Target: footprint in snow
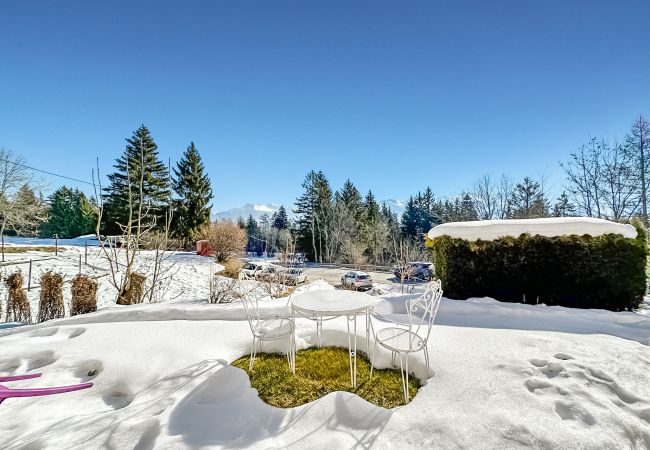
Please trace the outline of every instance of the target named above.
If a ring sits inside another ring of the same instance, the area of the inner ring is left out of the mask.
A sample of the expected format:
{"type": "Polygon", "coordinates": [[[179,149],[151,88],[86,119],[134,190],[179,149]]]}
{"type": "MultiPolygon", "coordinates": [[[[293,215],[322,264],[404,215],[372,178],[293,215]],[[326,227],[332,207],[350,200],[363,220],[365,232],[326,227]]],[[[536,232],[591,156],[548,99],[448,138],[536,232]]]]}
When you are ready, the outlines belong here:
{"type": "Polygon", "coordinates": [[[68,336],[69,339],[75,338],[81,335],[86,332],[86,328],[82,328],[76,328],[72,330],[68,336]]]}
{"type": "Polygon", "coordinates": [[[554,358],[561,360],[565,360],[563,361],[574,359],[572,356],[562,353],[558,353],[554,355],[554,358]]]}
{"type": "Polygon", "coordinates": [[[58,358],[53,351],[47,350],[43,351],[34,353],[27,358],[28,359],[27,370],[30,371],[44,367],[52,364],[58,360],[58,358]]]}
{"type": "Polygon", "coordinates": [[[133,401],[134,395],[126,383],[122,382],[118,382],[105,390],[102,396],[103,401],[109,406],[116,410],[121,409],[129,405],[133,401]]]}
{"type": "Polygon", "coordinates": [[[50,327],[46,328],[41,328],[33,331],[28,335],[31,337],[47,337],[55,335],[59,330],[59,328],[57,327],[50,327]]]}
{"type": "Polygon", "coordinates": [[[8,359],[0,360],[0,373],[14,373],[18,369],[21,364],[21,360],[17,357],[13,357],[8,359]]]}
{"type": "Polygon", "coordinates": [[[596,423],[595,419],[580,403],[560,401],[555,401],[555,410],[562,420],[573,420],[578,421],[588,426],[592,426],[596,423]]]}
{"type": "Polygon", "coordinates": [[[79,378],[83,382],[87,382],[97,377],[103,370],[103,362],[99,360],[92,359],[79,362],[75,370],[74,375],[79,378]]]}

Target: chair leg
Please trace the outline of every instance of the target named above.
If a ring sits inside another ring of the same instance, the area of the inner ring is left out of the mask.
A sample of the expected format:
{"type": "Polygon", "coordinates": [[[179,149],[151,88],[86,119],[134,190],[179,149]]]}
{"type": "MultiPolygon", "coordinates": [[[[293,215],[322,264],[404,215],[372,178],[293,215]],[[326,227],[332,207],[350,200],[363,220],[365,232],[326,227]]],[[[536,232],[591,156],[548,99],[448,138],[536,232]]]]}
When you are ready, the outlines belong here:
{"type": "Polygon", "coordinates": [[[424,349],[424,355],[425,359],[426,371],[427,377],[429,377],[430,368],[429,355],[427,346],[425,346],[424,349]]]}
{"type": "Polygon", "coordinates": [[[370,379],[372,379],[372,377],[374,369],[374,361],[377,349],[377,346],[378,342],[375,338],[375,342],[374,344],[372,353],[371,358],[371,364],[370,379]]]}
{"type": "Polygon", "coordinates": [[[408,386],[409,378],[409,374],[408,357],[408,353],[406,353],[405,358],[405,369],[406,367],[405,374],[405,386],[404,384],[406,402],[407,404],[409,400],[409,389],[408,391],[409,385],[408,386]]]}
{"type": "Polygon", "coordinates": [[[400,365],[400,371],[402,379],[402,383],[403,393],[405,400],[405,404],[408,403],[406,386],[405,383],[405,377],[403,360],[401,352],[399,355],[400,365]]]}
{"type": "Polygon", "coordinates": [[[395,363],[397,352],[393,351],[392,353],[391,362],[392,367],[396,367],[396,361],[395,363]]]}
{"type": "Polygon", "coordinates": [[[252,371],[253,366],[256,353],[256,339],[254,336],[253,339],[252,349],[249,361],[249,371],[252,371]]]}

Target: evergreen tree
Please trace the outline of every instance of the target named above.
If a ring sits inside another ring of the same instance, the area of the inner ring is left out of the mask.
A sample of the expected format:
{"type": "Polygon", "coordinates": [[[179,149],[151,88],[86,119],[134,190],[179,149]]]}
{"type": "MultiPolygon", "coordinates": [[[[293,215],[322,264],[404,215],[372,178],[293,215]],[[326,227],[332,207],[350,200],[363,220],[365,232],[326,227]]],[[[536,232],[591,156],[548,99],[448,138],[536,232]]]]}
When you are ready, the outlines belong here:
{"type": "Polygon", "coordinates": [[[410,196],[405,206],[404,210],[402,214],[401,223],[401,228],[402,236],[406,238],[411,238],[417,236],[419,231],[419,216],[418,207],[413,196],[410,196]]]}
{"type": "Polygon", "coordinates": [[[538,218],[548,216],[548,206],[539,183],[534,181],[529,177],[525,177],[523,181],[516,185],[513,195],[512,204],[514,218],[538,218]]]}
{"type": "Polygon", "coordinates": [[[285,207],[281,205],[277,212],[273,214],[272,221],[272,225],[274,229],[280,230],[284,230],[289,229],[290,224],[288,216],[285,207]]]}
{"type": "Polygon", "coordinates": [[[240,216],[237,220],[237,225],[242,229],[246,229],[247,227],[246,222],[243,217],[240,216]]]}
{"type": "Polygon", "coordinates": [[[191,142],[174,170],[173,189],[176,194],[174,218],[174,233],[177,237],[186,238],[194,241],[201,229],[210,223],[210,214],[212,205],[208,203],[213,197],[210,180],[205,170],[201,157],[193,142],[191,142]]]}
{"type": "Polygon", "coordinates": [[[49,237],[55,235],[64,238],[71,238],[96,232],[95,231],[97,216],[96,206],[80,190],[62,186],[51,195],[48,200],[49,204],[48,217],[47,221],[41,226],[41,235],[49,237]]]}
{"type": "Polygon", "coordinates": [[[636,172],[638,176],[639,194],[641,202],[641,215],[646,224],[648,224],[647,197],[648,184],[650,181],[650,125],[644,117],[640,116],[634,123],[630,134],[627,138],[627,147],[631,153],[636,165],[636,172]]]}
{"type": "Polygon", "coordinates": [[[556,217],[566,217],[571,216],[575,214],[575,207],[570,201],[566,191],[563,191],[553,208],[553,215],[556,217]]]}
{"type": "Polygon", "coordinates": [[[131,138],[126,139],[127,144],[123,155],[117,159],[114,167],[116,171],[108,176],[110,184],[104,191],[103,195],[104,201],[103,224],[104,234],[120,234],[122,230],[119,225],[126,226],[129,219],[129,196],[131,196],[132,221],[141,220],[148,223],[155,221],[159,226],[163,225],[170,198],[170,191],[169,174],[167,168],[159,159],[157,147],[147,128],[142,124],[133,134],[131,138]],[[142,178],[142,195],[140,195],[140,182],[142,178]]]}
{"type": "Polygon", "coordinates": [[[298,216],[297,226],[299,247],[308,253],[313,260],[321,262],[329,256],[324,253],[327,249],[326,234],[332,208],[332,191],[328,181],[323,172],[310,171],[307,175],[302,185],[305,190],[303,194],[297,199],[294,211],[298,216]]]}
{"type": "Polygon", "coordinates": [[[259,247],[258,242],[259,235],[260,233],[258,224],[254,217],[250,214],[246,222],[246,232],[248,236],[248,243],[246,249],[249,252],[257,252],[259,247]]]}
{"type": "Polygon", "coordinates": [[[36,236],[39,230],[46,218],[46,205],[42,195],[37,196],[33,189],[27,184],[23,184],[19,189],[15,195],[14,202],[16,209],[13,215],[10,225],[17,235],[26,236],[36,236]]]}
{"type": "Polygon", "coordinates": [[[460,206],[460,213],[461,221],[473,221],[478,220],[478,214],[472,198],[468,193],[463,195],[460,206]]]}
{"type": "Polygon", "coordinates": [[[363,213],[362,204],[362,200],[361,196],[359,192],[352,182],[348,179],[344,184],[340,191],[340,199],[345,205],[347,209],[353,216],[358,225],[360,221],[363,213]]]}

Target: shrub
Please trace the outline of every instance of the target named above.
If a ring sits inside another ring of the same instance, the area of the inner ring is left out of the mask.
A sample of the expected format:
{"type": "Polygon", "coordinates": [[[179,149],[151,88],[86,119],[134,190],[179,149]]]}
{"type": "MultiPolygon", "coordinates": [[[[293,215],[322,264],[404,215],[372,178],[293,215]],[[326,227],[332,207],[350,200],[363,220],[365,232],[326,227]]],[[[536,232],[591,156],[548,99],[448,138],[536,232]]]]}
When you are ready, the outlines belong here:
{"type": "Polygon", "coordinates": [[[72,298],[70,312],[71,316],[93,312],[97,310],[97,293],[98,285],[97,281],[85,275],[79,274],[72,279],[72,284],[71,288],[72,298]]]}
{"type": "Polygon", "coordinates": [[[225,303],[229,303],[235,300],[242,298],[241,285],[239,280],[231,278],[222,277],[216,274],[210,276],[209,287],[209,302],[213,304],[225,303]]]}
{"type": "Polygon", "coordinates": [[[212,222],[205,232],[205,235],[201,237],[209,242],[217,261],[224,262],[230,259],[234,254],[243,252],[246,246],[248,239],[245,231],[236,224],[231,221],[212,222]]]}
{"type": "Polygon", "coordinates": [[[544,237],[523,234],[517,238],[507,237],[489,241],[470,241],[442,236],[426,243],[432,248],[436,274],[442,281],[446,296],[455,299],[487,296],[509,302],[540,303],[582,308],[602,308],[616,311],[635,308],[642,302],[646,287],[646,259],[648,251],[645,231],[637,226],[639,236],[633,240],[614,234],[593,237],[587,235],[581,236],[544,237]]]}
{"type": "Polygon", "coordinates": [[[31,322],[31,310],[25,290],[23,288],[23,277],[21,272],[15,272],[7,277],[5,282],[8,289],[8,297],[6,317],[6,321],[31,322]]]}
{"type": "Polygon", "coordinates": [[[62,318],[65,314],[63,298],[63,275],[49,271],[41,275],[40,301],[39,303],[38,322],[42,322],[58,318],[62,318]]]}
{"type": "Polygon", "coordinates": [[[132,272],[129,277],[129,280],[122,292],[118,297],[117,304],[122,305],[129,305],[142,303],[146,279],[145,275],[136,272],[132,272]]]}
{"type": "Polygon", "coordinates": [[[238,259],[232,258],[224,263],[224,270],[219,274],[227,277],[237,279],[239,279],[239,275],[242,268],[244,264],[238,259]]]}

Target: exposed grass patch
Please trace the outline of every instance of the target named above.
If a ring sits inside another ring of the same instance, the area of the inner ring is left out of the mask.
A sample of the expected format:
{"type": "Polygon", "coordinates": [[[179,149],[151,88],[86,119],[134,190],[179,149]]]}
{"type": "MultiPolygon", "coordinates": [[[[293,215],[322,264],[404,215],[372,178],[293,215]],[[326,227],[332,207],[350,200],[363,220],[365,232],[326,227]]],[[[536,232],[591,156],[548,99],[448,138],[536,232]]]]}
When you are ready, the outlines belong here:
{"type": "MultiPolygon", "coordinates": [[[[350,383],[350,378],[348,352],[347,348],[325,347],[307,349],[298,351],[296,357],[296,375],[292,374],[285,355],[264,353],[257,355],[252,372],[248,371],[249,355],[242,357],[231,364],[249,373],[252,386],[257,390],[261,399],[271,405],[283,408],[295,407],[315,400],[335,391],[345,391],[354,393],[368,401],[385,408],[392,408],[404,404],[400,370],[388,369],[374,370],[372,380],[369,379],[370,371],[370,362],[366,356],[360,353],[357,354],[357,388],[353,389],[350,383]]],[[[420,386],[419,379],[409,376],[409,394],[412,399],[420,386]]]]}
{"type": "MultiPolygon", "coordinates": [[[[47,252],[53,253],[57,250],[55,246],[5,246],[4,251],[6,253],[23,253],[32,251],[47,252]]],[[[59,246],[58,251],[61,252],[66,250],[59,246]]]]}

